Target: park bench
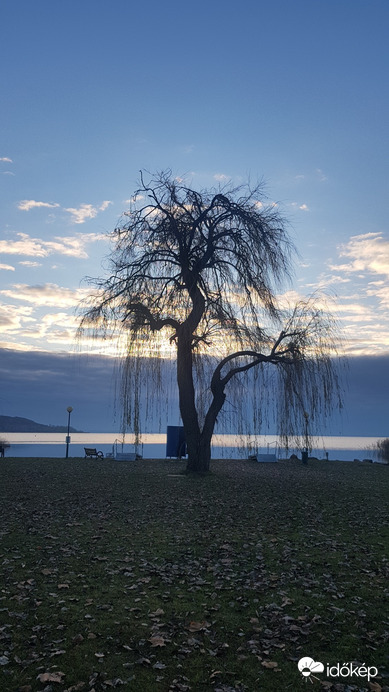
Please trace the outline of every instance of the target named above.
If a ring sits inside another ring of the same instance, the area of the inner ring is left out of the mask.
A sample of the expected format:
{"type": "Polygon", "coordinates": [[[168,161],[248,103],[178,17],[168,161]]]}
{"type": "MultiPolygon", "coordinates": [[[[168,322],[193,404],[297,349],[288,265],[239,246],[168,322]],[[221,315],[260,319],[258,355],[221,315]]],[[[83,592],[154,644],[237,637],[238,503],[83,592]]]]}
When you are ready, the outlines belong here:
{"type": "Polygon", "coordinates": [[[97,451],[97,449],[95,448],[88,448],[84,447],[85,455],[84,459],[85,458],[93,458],[93,457],[102,459],[103,457],[104,459],[104,455],[102,451],[97,451]]]}

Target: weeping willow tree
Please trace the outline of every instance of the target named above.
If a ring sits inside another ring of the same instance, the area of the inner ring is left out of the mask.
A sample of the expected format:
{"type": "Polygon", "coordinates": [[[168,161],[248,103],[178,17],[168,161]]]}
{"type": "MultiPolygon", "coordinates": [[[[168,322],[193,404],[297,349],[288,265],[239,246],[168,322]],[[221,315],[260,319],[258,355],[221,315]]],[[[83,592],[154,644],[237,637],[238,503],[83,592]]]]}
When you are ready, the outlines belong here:
{"type": "Polygon", "coordinates": [[[154,387],[163,389],[156,365],[166,354],[174,353],[180,412],[185,432],[188,456],[187,471],[204,473],[210,468],[211,442],[216,422],[229,395],[236,409],[248,407],[245,395],[237,392],[245,377],[250,386],[252,416],[259,422],[271,388],[274,395],[279,434],[285,438],[306,433],[308,416],[311,425],[341,403],[340,390],[333,359],[336,342],[334,322],[327,311],[310,299],[288,308],[276,297],[290,279],[294,247],[288,235],[285,222],[274,205],[265,206],[262,187],[242,187],[198,192],[164,172],[145,182],[142,176],[130,210],[113,233],[108,276],[88,280],[95,288],[82,312],[81,329],[95,335],[112,336],[118,331],[126,336],[126,366],[123,373],[125,415],[136,428],[139,417],[139,384],[142,380],[142,372],[153,371],[154,387]]]}

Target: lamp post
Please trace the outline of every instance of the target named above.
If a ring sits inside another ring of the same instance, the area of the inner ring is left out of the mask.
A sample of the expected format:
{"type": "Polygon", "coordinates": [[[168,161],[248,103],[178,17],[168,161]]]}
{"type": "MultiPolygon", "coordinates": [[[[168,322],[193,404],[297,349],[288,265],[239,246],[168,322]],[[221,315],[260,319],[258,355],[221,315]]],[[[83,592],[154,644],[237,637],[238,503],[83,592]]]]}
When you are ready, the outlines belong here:
{"type": "Polygon", "coordinates": [[[69,453],[70,434],[70,419],[71,413],[73,409],[70,405],[68,408],[67,406],[68,418],[67,434],[66,439],[66,454],[65,458],[68,459],[69,453]]]}

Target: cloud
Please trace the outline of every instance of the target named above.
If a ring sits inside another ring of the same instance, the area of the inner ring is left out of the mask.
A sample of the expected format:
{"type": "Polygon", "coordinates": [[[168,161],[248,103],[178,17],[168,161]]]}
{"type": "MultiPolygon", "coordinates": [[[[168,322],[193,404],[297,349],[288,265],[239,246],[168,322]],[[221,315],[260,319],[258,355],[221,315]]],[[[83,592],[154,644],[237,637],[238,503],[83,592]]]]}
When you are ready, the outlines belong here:
{"type": "Polygon", "coordinates": [[[36,306],[54,306],[60,308],[76,307],[84,297],[90,293],[90,289],[79,289],[73,290],[65,287],[61,287],[56,284],[47,283],[39,285],[13,284],[10,289],[4,289],[0,291],[0,294],[12,299],[21,300],[36,306]]]}
{"type": "MultiPolygon", "coordinates": [[[[329,312],[334,317],[339,328],[339,334],[342,339],[339,349],[343,353],[353,355],[389,353],[389,287],[382,286],[376,287],[372,286],[370,291],[362,291],[355,295],[331,295],[326,290],[331,283],[339,282],[349,284],[349,279],[336,276],[329,279],[324,275],[316,284],[307,284],[305,288],[311,289],[315,307],[325,313],[329,312]],[[381,301],[381,306],[376,304],[370,295],[381,301]]],[[[300,301],[307,300],[307,295],[301,294],[294,290],[290,290],[283,294],[278,296],[279,304],[282,309],[289,309],[300,301]]]]}
{"type": "Polygon", "coordinates": [[[47,344],[74,344],[75,336],[78,325],[78,321],[76,317],[65,312],[59,312],[55,313],[47,313],[38,321],[32,327],[28,327],[22,330],[20,334],[20,339],[34,339],[40,342],[44,341],[47,344]]]}
{"type": "MultiPolygon", "coordinates": [[[[34,286],[30,287],[22,284],[16,284],[9,290],[1,292],[3,297],[9,297],[23,301],[25,305],[5,304],[0,304],[0,332],[8,337],[8,342],[0,341],[0,347],[11,348],[39,350],[54,348],[58,350],[66,349],[68,351],[75,347],[77,330],[79,323],[74,308],[84,296],[83,292],[70,291],[54,285],[34,286]]],[[[102,345],[99,350],[104,350],[102,345]]]]}
{"type": "Polygon", "coordinates": [[[356,323],[363,322],[371,322],[376,320],[376,315],[374,311],[370,306],[363,305],[359,303],[344,303],[338,302],[336,306],[336,310],[339,315],[343,315],[349,323],[350,322],[356,323]]]}
{"type": "Polygon", "coordinates": [[[34,208],[57,208],[61,206],[57,203],[53,203],[43,202],[32,200],[21,200],[18,205],[18,209],[24,211],[28,211],[34,208]]]}
{"type": "MultiPolygon", "coordinates": [[[[351,279],[338,274],[329,275],[325,274],[321,274],[319,277],[317,282],[305,284],[308,288],[312,288],[316,290],[326,290],[329,286],[339,284],[350,283],[351,279]]],[[[304,266],[311,266],[309,265],[301,265],[304,266]]]]}
{"type": "Polygon", "coordinates": [[[42,266],[42,263],[39,262],[26,260],[27,261],[21,261],[17,263],[20,265],[30,267],[38,267],[42,266]]]}
{"type": "Polygon", "coordinates": [[[180,148],[180,151],[184,154],[191,154],[195,148],[193,144],[189,144],[191,145],[187,145],[180,148]]]}
{"type": "MultiPolygon", "coordinates": [[[[66,406],[73,405],[72,424],[77,428],[94,431],[115,431],[120,430],[118,421],[114,422],[115,380],[115,369],[118,365],[116,359],[102,356],[55,353],[19,349],[19,344],[0,352],[0,383],[2,414],[27,417],[43,423],[58,424],[67,420],[66,406]]],[[[338,434],[341,429],[343,435],[371,435],[384,436],[387,430],[387,394],[389,386],[389,356],[350,358],[349,386],[344,393],[344,415],[341,427],[333,427],[329,424],[328,434],[338,434]]],[[[169,367],[168,363],[162,363],[163,373],[169,367]]],[[[164,378],[170,382],[170,375],[168,370],[164,378]]],[[[154,431],[165,428],[156,424],[154,431]]],[[[116,436],[116,432],[112,438],[112,443],[116,436]]]]}
{"type": "Polygon", "coordinates": [[[32,257],[46,257],[52,254],[57,254],[79,258],[89,258],[85,248],[90,243],[107,239],[105,235],[92,233],[84,234],[80,233],[75,236],[61,237],[56,237],[52,240],[48,241],[37,238],[33,238],[24,233],[17,233],[18,240],[13,241],[7,240],[0,240],[0,253],[15,255],[24,255],[32,257]]]}
{"type": "Polygon", "coordinates": [[[340,246],[339,256],[350,258],[350,262],[339,265],[332,265],[331,269],[348,273],[359,272],[369,272],[389,277],[389,240],[385,240],[382,233],[369,233],[350,237],[349,242],[340,246]]]}
{"type": "Polygon", "coordinates": [[[127,206],[126,207],[127,209],[133,205],[145,199],[144,195],[138,194],[128,199],[124,200],[123,199],[123,204],[127,206]]]}
{"type": "Polygon", "coordinates": [[[3,162],[9,163],[13,163],[12,159],[8,157],[0,157],[0,161],[3,162]]]}
{"type": "Polygon", "coordinates": [[[84,223],[87,219],[91,219],[95,218],[100,211],[105,211],[112,202],[110,201],[104,201],[98,208],[90,204],[82,204],[77,208],[64,208],[65,211],[71,214],[72,220],[75,224],[80,224],[84,223]]]}
{"type": "Polygon", "coordinates": [[[216,174],[212,177],[219,182],[225,182],[231,180],[231,177],[225,174],[221,173],[220,174],[216,174]]]}
{"type": "Polygon", "coordinates": [[[0,270],[15,271],[15,267],[11,266],[13,265],[4,264],[0,264],[0,270]]]}
{"type": "Polygon", "coordinates": [[[316,171],[316,173],[319,178],[320,182],[324,182],[328,180],[328,178],[323,172],[320,168],[317,168],[316,171]]]}
{"type": "Polygon", "coordinates": [[[309,207],[304,203],[300,205],[299,206],[297,202],[293,202],[289,205],[295,208],[298,206],[298,208],[302,211],[309,211],[309,207]]]}
{"type": "Polygon", "coordinates": [[[76,224],[80,224],[85,223],[86,220],[95,218],[99,212],[105,211],[112,202],[107,200],[103,201],[100,206],[94,206],[91,204],[81,204],[78,208],[74,207],[66,208],[57,203],[37,201],[33,200],[21,200],[18,205],[18,209],[24,211],[29,211],[34,208],[58,208],[70,214],[72,222],[76,224]]]}
{"type": "Polygon", "coordinates": [[[14,333],[19,331],[25,327],[25,323],[36,321],[31,316],[33,312],[33,308],[29,306],[19,306],[0,304],[0,328],[3,333],[14,333]]]}
{"type": "MultiPolygon", "coordinates": [[[[367,295],[376,297],[379,300],[381,309],[389,310],[389,286],[384,286],[381,288],[372,287],[370,288],[368,287],[366,291],[367,295]]],[[[368,286],[373,286],[375,282],[371,282],[368,286]]]]}
{"type": "Polygon", "coordinates": [[[114,421],[115,383],[115,368],[116,364],[115,359],[95,356],[83,356],[66,353],[54,353],[20,349],[18,344],[9,349],[0,351],[0,387],[2,394],[0,401],[1,408],[0,413],[6,415],[27,417],[48,424],[59,424],[67,421],[66,408],[70,403],[73,407],[72,422],[76,428],[93,431],[115,431],[112,435],[112,443],[117,435],[119,423],[114,421]],[[95,397],[97,387],[99,396],[95,397]]]}

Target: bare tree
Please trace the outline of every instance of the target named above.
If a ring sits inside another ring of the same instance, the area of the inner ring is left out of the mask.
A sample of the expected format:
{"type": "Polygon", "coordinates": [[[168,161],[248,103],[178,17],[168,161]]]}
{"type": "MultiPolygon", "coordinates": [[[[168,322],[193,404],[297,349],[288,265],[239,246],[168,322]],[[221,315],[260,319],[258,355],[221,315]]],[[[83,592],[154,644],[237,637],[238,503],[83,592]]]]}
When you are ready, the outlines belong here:
{"type": "MultiPolygon", "coordinates": [[[[184,428],[188,452],[187,470],[206,473],[210,465],[211,441],[217,419],[232,385],[252,370],[264,374],[272,365],[277,373],[277,402],[281,435],[297,434],[306,429],[308,410],[310,423],[332,410],[334,395],[340,405],[340,390],[332,358],[336,337],[333,321],[325,310],[317,308],[312,300],[301,301],[290,310],[280,306],[277,293],[291,277],[291,258],[294,252],[284,221],[275,205],[265,205],[262,186],[197,192],[166,173],[159,174],[147,184],[141,175],[140,187],[134,195],[132,207],[113,234],[113,247],[108,278],[89,280],[96,288],[83,312],[80,329],[110,336],[117,326],[127,334],[127,376],[136,369],[134,357],[152,343],[161,343],[161,335],[175,349],[180,412],[184,428]],[[205,389],[199,372],[208,375],[208,385],[205,389]]],[[[253,387],[260,387],[259,381],[255,380],[253,387]]]]}

